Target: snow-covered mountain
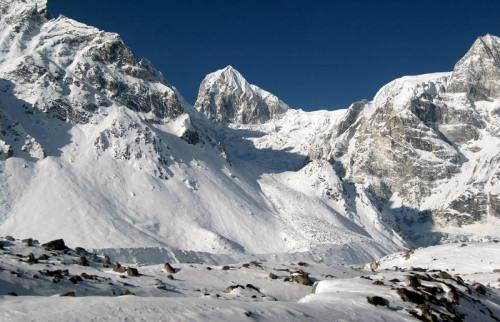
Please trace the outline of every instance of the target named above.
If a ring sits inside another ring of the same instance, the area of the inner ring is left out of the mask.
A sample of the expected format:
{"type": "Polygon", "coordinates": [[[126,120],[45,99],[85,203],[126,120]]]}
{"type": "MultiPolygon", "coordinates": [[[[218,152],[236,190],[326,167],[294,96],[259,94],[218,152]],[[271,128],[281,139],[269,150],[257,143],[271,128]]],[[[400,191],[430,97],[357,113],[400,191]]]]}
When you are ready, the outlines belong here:
{"type": "Polygon", "coordinates": [[[287,105],[274,95],[248,82],[240,73],[231,66],[228,66],[223,69],[207,75],[201,84],[198,97],[194,107],[211,119],[219,122],[256,123],[262,123],[278,116],[283,113],[288,109],[287,105]]]}
{"type": "Polygon", "coordinates": [[[0,233],[49,240],[62,237],[71,245],[98,248],[164,247],[175,254],[180,250],[231,255],[274,253],[310,252],[326,258],[334,253],[359,263],[404,247],[457,239],[481,239],[500,235],[500,154],[499,39],[490,35],[479,38],[451,73],[403,77],[384,86],[371,101],[357,102],[344,110],[307,112],[290,108],[275,96],[251,84],[231,66],[210,74],[202,82],[196,103],[191,107],[171,84],[148,61],[136,59],[117,34],[104,32],[65,17],[51,18],[44,0],[0,1],[0,233]]]}

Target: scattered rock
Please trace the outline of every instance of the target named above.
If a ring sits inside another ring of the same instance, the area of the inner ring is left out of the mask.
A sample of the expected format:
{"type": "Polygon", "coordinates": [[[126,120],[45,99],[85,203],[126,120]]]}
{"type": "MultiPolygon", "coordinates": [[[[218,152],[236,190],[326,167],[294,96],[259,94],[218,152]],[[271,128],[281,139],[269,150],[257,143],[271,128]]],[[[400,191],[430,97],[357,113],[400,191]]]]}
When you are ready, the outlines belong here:
{"type": "Polygon", "coordinates": [[[62,239],[58,239],[46,243],[41,245],[47,250],[50,251],[60,251],[68,249],[68,248],[65,244],[64,240],[62,239]]]}
{"type": "Polygon", "coordinates": [[[67,269],[63,270],[59,269],[55,270],[52,271],[47,269],[44,269],[39,271],[40,274],[43,275],[51,277],[54,277],[58,279],[63,279],[64,277],[69,275],[69,271],[67,269]]]}
{"type": "Polygon", "coordinates": [[[79,261],[79,265],[82,266],[89,266],[89,262],[87,258],[84,256],[80,256],[79,261]]]}
{"type": "Polygon", "coordinates": [[[232,285],[226,288],[224,292],[227,293],[229,293],[236,289],[241,288],[241,289],[245,289],[246,288],[242,285],[236,284],[238,285],[232,285]]]}
{"type": "Polygon", "coordinates": [[[405,288],[399,288],[398,287],[397,292],[401,299],[406,302],[411,302],[417,304],[421,304],[425,303],[425,297],[419,293],[410,290],[405,288]]]}
{"type": "Polygon", "coordinates": [[[69,291],[71,292],[67,292],[60,295],[62,297],[74,297],[76,296],[76,292],[74,291],[69,291]]]}
{"type": "Polygon", "coordinates": [[[14,292],[10,292],[6,295],[14,296],[18,296],[18,294],[14,292]]]}
{"type": "Polygon", "coordinates": [[[23,239],[22,241],[25,245],[30,247],[33,246],[33,239],[31,238],[26,238],[28,239],[23,239]]]}
{"type": "Polygon", "coordinates": [[[251,289],[260,293],[260,289],[251,284],[247,284],[246,287],[247,289],[251,289]]]}
{"type": "Polygon", "coordinates": [[[111,265],[111,261],[109,256],[108,255],[104,255],[104,258],[103,267],[110,267],[111,265]]]}
{"type": "Polygon", "coordinates": [[[405,260],[409,260],[411,257],[412,254],[413,256],[414,250],[412,249],[410,249],[406,251],[405,252],[403,258],[404,256],[405,260]]]}
{"type": "Polygon", "coordinates": [[[165,263],[163,269],[166,272],[170,274],[175,274],[176,270],[168,263],[165,263]]]}
{"type": "Polygon", "coordinates": [[[81,256],[87,255],[89,253],[86,251],[87,250],[81,247],[76,247],[75,250],[76,253],[81,256]]]}
{"type": "Polygon", "coordinates": [[[222,270],[229,270],[232,268],[229,266],[224,266],[223,265],[222,270]]]}
{"type": "Polygon", "coordinates": [[[140,276],[139,272],[136,268],[128,267],[127,270],[127,274],[128,276],[132,276],[137,277],[135,276],[140,276]]]}
{"type": "Polygon", "coordinates": [[[97,280],[98,278],[98,276],[94,275],[92,275],[88,274],[84,272],[80,274],[81,277],[85,279],[93,280],[97,280]]]}
{"type": "Polygon", "coordinates": [[[39,260],[48,260],[50,258],[49,255],[45,254],[43,254],[39,256],[38,259],[39,260]]]}
{"type": "Polygon", "coordinates": [[[114,272],[121,273],[125,273],[127,270],[127,268],[123,266],[122,267],[120,263],[116,263],[113,267],[112,269],[114,272]]]}
{"type": "Polygon", "coordinates": [[[407,285],[413,288],[417,288],[421,286],[421,285],[420,281],[418,277],[414,275],[411,275],[407,276],[407,285]]]}
{"type": "Polygon", "coordinates": [[[72,276],[69,278],[69,282],[70,281],[74,284],[78,284],[76,283],[81,282],[83,281],[82,277],[75,275],[76,276],[72,276]]]}
{"type": "Polygon", "coordinates": [[[15,238],[9,235],[7,236],[5,236],[5,240],[11,241],[15,241],[15,238]]]}
{"type": "Polygon", "coordinates": [[[305,262],[303,262],[301,261],[296,264],[299,266],[305,266],[303,267],[309,266],[309,264],[305,262]]]}
{"type": "Polygon", "coordinates": [[[274,280],[279,278],[278,277],[276,274],[275,274],[271,272],[270,274],[269,272],[269,278],[274,280]]]}
{"type": "Polygon", "coordinates": [[[372,284],[375,285],[385,285],[383,281],[379,280],[374,281],[372,284]]]}
{"type": "Polygon", "coordinates": [[[373,272],[377,270],[379,266],[380,265],[378,261],[373,261],[372,263],[371,261],[369,265],[371,270],[373,272]]]}
{"type": "Polygon", "coordinates": [[[389,306],[389,301],[386,299],[382,297],[378,296],[374,296],[372,297],[368,296],[367,299],[368,303],[369,303],[375,306],[389,306]]]}
{"type": "Polygon", "coordinates": [[[27,261],[28,263],[33,264],[38,263],[38,261],[35,257],[33,253],[30,253],[28,256],[27,261]]]}
{"type": "Polygon", "coordinates": [[[293,273],[291,277],[291,280],[297,283],[308,286],[312,286],[313,284],[312,280],[310,279],[308,274],[304,272],[295,272],[297,273],[293,273]]]}
{"type": "Polygon", "coordinates": [[[441,271],[437,274],[439,278],[444,279],[448,279],[453,280],[453,277],[448,273],[444,271],[441,271]]]}
{"type": "Polygon", "coordinates": [[[474,285],[473,283],[473,288],[474,288],[476,292],[482,295],[485,295],[486,293],[486,287],[483,285],[479,283],[475,283],[474,285]]]}
{"type": "Polygon", "coordinates": [[[170,274],[166,277],[170,280],[174,280],[174,276],[171,274],[170,274]]]}

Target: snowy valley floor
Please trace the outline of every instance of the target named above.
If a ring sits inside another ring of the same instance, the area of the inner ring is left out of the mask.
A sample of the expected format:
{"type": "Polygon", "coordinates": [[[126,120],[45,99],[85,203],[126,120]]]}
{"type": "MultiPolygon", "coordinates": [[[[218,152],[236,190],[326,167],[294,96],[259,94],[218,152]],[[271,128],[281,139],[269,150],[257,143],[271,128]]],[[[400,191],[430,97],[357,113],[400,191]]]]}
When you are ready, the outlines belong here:
{"type": "Polygon", "coordinates": [[[0,321],[419,321],[500,321],[500,243],[491,242],[463,244],[459,243],[430,247],[391,255],[363,266],[341,263],[329,264],[312,260],[287,262],[281,258],[279,262],[268,258],[225,265],[213,265],[197,263],[178,263],[151,265],[125,264],[117,265],[103,256],[90,253],[82,249],[69,249],[62,243],[39,245],[35,240],[0,239],[0,321]]]}

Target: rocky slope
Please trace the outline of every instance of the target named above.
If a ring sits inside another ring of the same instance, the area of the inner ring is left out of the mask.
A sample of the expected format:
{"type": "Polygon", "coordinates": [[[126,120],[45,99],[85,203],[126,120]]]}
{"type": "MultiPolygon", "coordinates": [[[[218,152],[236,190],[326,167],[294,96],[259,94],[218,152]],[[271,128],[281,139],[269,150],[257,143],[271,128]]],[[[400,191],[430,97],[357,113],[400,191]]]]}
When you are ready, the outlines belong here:
{"type": "Polygon", "coordinates": [[[333,258],[360,263],[405,247],[459,239],[488,239],[499,235],[499,147],[499,39],[490,35],[478,39],[452,72],[400,78],[383,87],[372,101],[357,102],[345,110],[307,112],[290,108],[275,96],[249,83],[232,66],[211,74],[203,80],[196,103],[191,107],[148,61],[136,59],[118,35],[104,32],[64,17],[52,18],[48,13],[46,0],[0,1],[0,233],[48,240],[63,236],[69,245],[96,248],[162,247],[174,257],[186,250],[201,254],[214,253],[235,256],[266,253],[283,254],[297,253],[329,260],[333,258]]]}

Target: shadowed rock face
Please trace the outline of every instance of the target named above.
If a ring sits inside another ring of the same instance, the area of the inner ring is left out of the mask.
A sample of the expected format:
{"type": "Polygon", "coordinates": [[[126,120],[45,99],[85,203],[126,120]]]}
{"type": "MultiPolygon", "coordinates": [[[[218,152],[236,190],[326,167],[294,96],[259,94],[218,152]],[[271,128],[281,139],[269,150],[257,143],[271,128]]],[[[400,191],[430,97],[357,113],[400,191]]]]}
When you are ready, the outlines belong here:
{"type": "Polygon", "coordinates": [[[261,89],[258,87],[247,82],[240,73],[230,66],[223,69],[207,75],[201,83],[197,100],[195,104],[196,109],[204,114],[209,118],[218,122],[234,122],[243,124],[254,123],[263,123],[285,112],[289,108],[286,104],[270,93],[261,89]]]}

